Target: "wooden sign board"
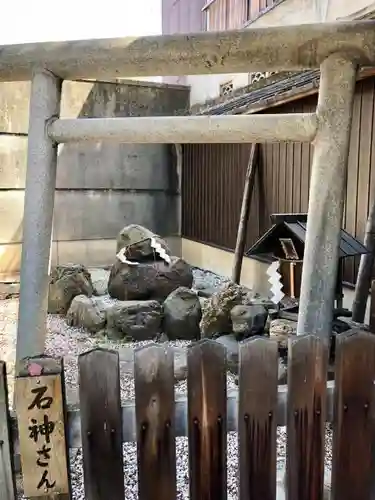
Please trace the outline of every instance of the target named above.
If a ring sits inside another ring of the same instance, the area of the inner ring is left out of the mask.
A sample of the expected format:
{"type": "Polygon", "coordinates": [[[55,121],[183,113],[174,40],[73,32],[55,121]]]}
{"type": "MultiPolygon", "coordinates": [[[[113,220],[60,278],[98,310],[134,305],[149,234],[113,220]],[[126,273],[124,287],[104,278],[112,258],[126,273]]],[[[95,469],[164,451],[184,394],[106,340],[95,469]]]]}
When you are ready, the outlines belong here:
{"type": "Polygon", "coordinates": [[[24,496],[29,497],[50,496],[58,494],[69,494],[66,448],[66,438],[65,433],[61,375],[43,375],[41,376],[20,377],[16,379],[15,388],[15,398],[18,423],[20,450],[23,478],[24,496]]]}

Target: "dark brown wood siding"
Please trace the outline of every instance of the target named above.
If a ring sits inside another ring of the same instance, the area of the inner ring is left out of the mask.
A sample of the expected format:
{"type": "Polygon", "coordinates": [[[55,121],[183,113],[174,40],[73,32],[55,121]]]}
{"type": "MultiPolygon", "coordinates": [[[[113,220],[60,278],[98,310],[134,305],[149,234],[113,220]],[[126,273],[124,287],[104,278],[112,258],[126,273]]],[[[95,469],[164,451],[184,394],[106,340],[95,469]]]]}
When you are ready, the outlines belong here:
{"type": "MultiPolygon", "coordinates": [[[[183,214],[182,221],[183,236],[190,239],[232,250],[234,249],[245,175],[250,148],[250,144],[225,145],[221,144],[206,144],[204,145],[185,145],[184,150],[182,193],[183,214]]],[[[279,212],[306,212],[308,208],[308,198],[313,146],[308,143],[263,144],[260,149],[260,167],[256,181],[248,228],[247,245],[250,246],[270,225],[269,214],[279,212]]],[[[375,197],[375,119],[374,115],[375,99],[375,79],[371,77],[358,83],[355,98],[343,225],[353,235],[363,241],[365,226],[369,208],[375,197]]],[[[310,97],[269,110],[273,113],[285,113],[315,110],[317,96],[310,97]]],[[[345,267],[345,280],[351,283],[355,282],[359,259],[347,259],[345,267]]]]}

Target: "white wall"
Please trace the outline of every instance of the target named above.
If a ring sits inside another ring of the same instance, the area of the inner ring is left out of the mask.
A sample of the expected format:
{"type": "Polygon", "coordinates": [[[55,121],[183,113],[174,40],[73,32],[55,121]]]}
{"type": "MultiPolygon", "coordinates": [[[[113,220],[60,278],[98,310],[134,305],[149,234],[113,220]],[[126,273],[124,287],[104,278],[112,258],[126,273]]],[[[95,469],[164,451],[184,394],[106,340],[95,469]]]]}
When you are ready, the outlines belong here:
{"type": "MultiPolygon", "coordinates": [[[[207,245],[182,238],[181,247],[182,257],[192,265],[210,270],[223,276],[231,277],[234,256],[233,252],[230,252],[207,245]]],[[[270,286],[268,282],[268,277],[266,273],[269,264],[263,263],[254,259],[244,257],[241,275],[241,284],[249,287],[263,296],[269,296],[270,292],[270,286]]],[[[344,295],[343,306],[351,311],[354,297],[354,290],[346,288],[343,289],[344,295]]],[[[365,323],[368,324],[369,318],[370,299],[368,299],[365,317],[365,323]]]]}
{"type": "MultiPolygon", "coordinates": [[[[104,4],[92,2],[92,0],[66,0],[56,8],[51,8],[50,0],[20,0],[13,2],[2,2],[2,26],[0,32],[0,45],[40,42],[125,37],[133,37],[158,34],[162,34],[162,0],[138,0],[134,2],[129,0],[109,0],[104,4]]],[[[162,81],[162,77],[153,77],[141,78],[147,81],[162,81]]],[[[134,74],[134,79],[140,79],[134,74]]]]}
{"type": "Polygon", "coordinates": [[[18,0],[14,2],[2,2],[2,25],[0,33],[0,44],[10,44],[45,41],[55,41],[135,36],[158,34],[162,32],[161,0],[138,0],[134,2],[127,0],[110,0],[103,4],[96,4],[90,0],[66,0],[56,8],[51,8],[51,0],[18,0]]]}
{"type": "MultiPolygon", "coordinates": [[[[375,10],[375,1],[371,0],[285,0],[261,16],[249,25],[249,29],[262,27],[312,23],[319,22],[331,22],[336,20],[353,19],[363,16],[375,10]]],[[[249,74],[240,74],[230,75],[226,74],[224,75],[192,75],[187,78],[187,84],[191,86],[191,105],[205,102],[206,100],[218,97],[220,85],[232,79],[234,89],[244,87],[250,83],[249,74]]]]}

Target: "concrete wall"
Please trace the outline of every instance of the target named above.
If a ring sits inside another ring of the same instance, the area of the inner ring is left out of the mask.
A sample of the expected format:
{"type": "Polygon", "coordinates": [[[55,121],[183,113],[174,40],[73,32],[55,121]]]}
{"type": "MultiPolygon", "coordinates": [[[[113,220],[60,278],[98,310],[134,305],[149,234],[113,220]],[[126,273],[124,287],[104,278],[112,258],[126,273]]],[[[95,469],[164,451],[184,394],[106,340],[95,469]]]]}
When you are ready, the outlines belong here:
{"type": "MultiPolygon", "coordinates": [[[[318,22],[330,22],[338,20],[351,19],[355,19],[369,14],[375,11],[375,0],[281,0],[280,2],[268,10],[264,12],[248,26],[248,29],[273,26],[313,23],[318,22]]],[[[250,84],[250,76],[247,74],[202,75],[190,75],[185,80],[186,84],[191,86],[191,105],[204,102],[210,99],[216,98],[219,94],[221,84],[232,80],[234,89],[244,87],[250,84]]]]}
{"type": "MultiPolygon", "coordinates": [[[[52,258],[54,263],[79,262],[92,266],[109,264],[113,261],[116,235],[123,226],[130,223],[142,224],[174,242],[179,241],[179,180],[173,147],[165,145],[133,145],[98,142],[89,144],[77,144],[60,146],[59,153],[54,217],[53,252],[52,258]]],[[[0,238],[0,272],[3,276],[18,272],[20,265],[27,140],[29,93],[29,83],[0,84],[0,238]]],[[[188,88],[169,85],[131,82],[121,83],[64,82],[61,116],[66,117],[106,117],[168,115],[184,113],[188,106],[189,94],[188,88]]],[[[179,252],[178,245],[174,252],[179,252]]]]}
{"type": "MultiPolygon", "coordinates": [[[[230,277],[232,269],[234,254],[230,252],[207,245],[182,238],[182,256],[192,265],[206,269],[224,276],[230,277]]],[[[241,278],[242,284],[249,287],[264,296],[269,296],[269,287],[268,278],[266,271],[269,264],[264,263],[254,259],[244,257],[241,278]]],[[[354,297],[354,290],[348,288],[344,288],[344,295],[343,306],[351,310],[354,297]]],[[[368,324],[369,320],[369,314],[370,300],[368,300],[365,318],[365,323],[368,324]]]]}

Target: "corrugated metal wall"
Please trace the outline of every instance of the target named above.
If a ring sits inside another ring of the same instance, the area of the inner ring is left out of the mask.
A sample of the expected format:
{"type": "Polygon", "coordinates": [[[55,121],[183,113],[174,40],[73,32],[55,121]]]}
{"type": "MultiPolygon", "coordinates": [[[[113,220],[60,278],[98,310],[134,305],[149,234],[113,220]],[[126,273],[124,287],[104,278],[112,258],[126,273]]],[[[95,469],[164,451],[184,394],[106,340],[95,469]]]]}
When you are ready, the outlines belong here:
{"type": "Polygon", "coordinates": [[[246,22],[246,21],[254,19],[264,10],[273,5],[274,0],[214,0],[207,9],[209,13],[209,30],[214,31],[228,29],[242,28],[246,22]]]}
{"type": "MultiPolygon", "coordinates": [[[[202,9],[207,0],[162,0],[162,34],[169,34],[199,32],[204,31],[205,28],[204,17],[202,9]]],[[[186,76],[166,76],[162,80],[167,83],[186,85],[186,76]]]]}
{"type": "Polygon", "coordinates": [[[215,0],[207,9],[209,17],[209,21],[208,26],[209,31],[216,31],[223,30],[227,29],[228,25],[228,14],[229,0],[215,0]]]}
{"type": "MultiPolygon", "coordinates": [[[[182,193],[183,214],[182,221],[183,237],[229,249],[234,249],[245,175],[250,148],[250,144],[238,145],[208,145],[185,145],[184,150],[182,193]]],[[[276,212],[307,212],[310,174],[313,147],[308,143],[263,144],[260,149],[260,166],[253,197],[248,228],[247,245],[249,246],[270,226],[269,215],[276,212]]],[[[347,184],[347,192],[344,219],[344,226],[349,232],[363,241],[366,219],[375,195],[375,79],[371,78],[358,83],[355,99],[347,184]]],[[[316,105],[316,95],[269,111],[273,113],[312,111],[316,105]]],[[[345,272],[345,280],[354,284],[358,265],[358,258],[346,261],[345,272]]]]}
{"type": "Polygon", "coordinates": [[[247,12],[247,8],[246,1],[242,0],[230,0],[228,10],[228,20],[227,29],[234,29],[243,27],[243,26],[246,21],[247,12]]]}

